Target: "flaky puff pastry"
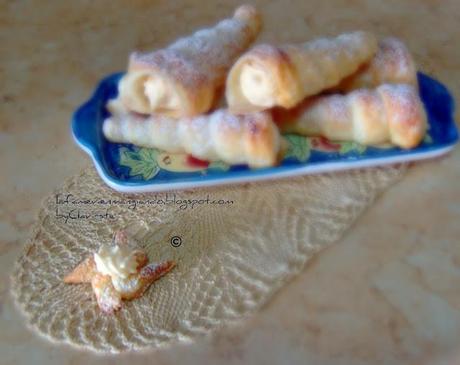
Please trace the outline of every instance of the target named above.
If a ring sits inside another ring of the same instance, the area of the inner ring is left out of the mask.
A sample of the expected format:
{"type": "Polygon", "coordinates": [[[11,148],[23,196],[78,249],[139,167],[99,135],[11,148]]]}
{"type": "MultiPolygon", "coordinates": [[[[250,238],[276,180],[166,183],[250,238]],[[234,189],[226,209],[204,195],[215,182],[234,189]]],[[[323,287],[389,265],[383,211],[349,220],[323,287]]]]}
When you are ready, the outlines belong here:
{"type": "Polygon", "coordinates": [[[379,43],[379,47],[377,53],[370,62],[364,65],[355,73],[346,78],[337,86],[336,90],[343,91],[348,91],[360,88],[373,88],[385,83],[400,84],[406,84],[418,86],[416,65],[410,52],[402,41],[393,37],[383,38],[379,43]]]}
{"type": "Polygon", "coordinates": [[[97,264],[94,255],[89,256],[76,266],[72,272],[65,276],[63,281],[68,284],[91,283],[98,305],[102,312],[107,314],[111,314],[121,308],[123,300],[131,300],[140,297],[148,288],[151,284],[173,269],[175,265],[173,261],[168,261],[158,264],[148,263],[148,258],[145,252],[127,235],[125,231],[119,231],[115,234],[112,246],[129,247],[134,258],[135,262],[135,272],[123,277],[109,275],[98,270],[97,264]]]}
{"type": "Polygon", "coordinates": [[[257,10],[249,5],[242,5],[235,12],[233,18],[223,20],[213,27],[200,30],[188,37],[179,39],[167,48],[150,53],[134,53],[130,56],[127,74],[121,80],[119,84],[119,94],[126,107],[132,111],[145,114],[155,113],[175,117],[193,116],[209,111],[215,101],[219,90],[224,86],[226,74],[237,57],[254,41],[261,29],[261,17],[257,10]]]}
{"type": "Polygon", "coordinates": [[[218,160],[231,164],[247,164],[252,167],[261,167],[272,166],[276,163],[280,146],[280,135],[277,127],[274,123],[270,113],[264,112],[236,115],[230,113],[224,109],[220,109],[207,114],[189,118],[172,118],[160,115],[143,116],[127,111],[119,101],[116,99],[108,103],[108,108],[112,115],[103,122],[103,133],[109,141],[121,143],[131,143],[141,147],[155,148],[172,153],[186,153],[203,160],[214,161],[218,160]]]}
{"type": "Polygon", "coordinates": [[[282,132],[299,134],[307,136],[323,136],[333,140],[354,141],[362,144],[371,145],[389,143],[404,148],[412,148],[417,146],[423,138],[427,128],[426,115],[417,91],[413,86],[402,84],[384,84],[375,89],[360,89],[341,96],[337,94],[306,99],[302,104],[295,108],[290,110],[277,109],[273,111],[274,117],[282,132]]]}
{"type": "Polygon", "coordinates": [[[295,106],[305,98],[337,85],[343,78],[357,71],[361,65],[369,61],[377,51],[377,42],[375,37],[370,33],[358,31],[341,35],[335,38],[324,38],[297,45],[275,46],[265,44],[256,46],[242,56],[231,69],[226,82],[226,97],[229,109],[235,112],[246,112],[266,109],[275,106],[290,108],[295,106]]]}

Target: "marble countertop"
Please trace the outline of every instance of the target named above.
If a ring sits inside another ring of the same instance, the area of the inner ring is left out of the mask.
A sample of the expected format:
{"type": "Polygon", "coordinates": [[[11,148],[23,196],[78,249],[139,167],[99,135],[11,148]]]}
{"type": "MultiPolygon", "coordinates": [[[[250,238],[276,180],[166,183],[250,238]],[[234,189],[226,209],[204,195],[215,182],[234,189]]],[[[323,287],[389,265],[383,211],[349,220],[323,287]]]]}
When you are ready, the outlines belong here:
{"type": "MultiPolygon", "coordinates": [[[[69,118],[74,108],[87,98],[98,79],[109,73],[124,69],[129,50],[159,47],[182,35],[230,14],[238,1],[171,1],[155,2],[146,0],[120,1],[110,0],[69,2],[5,1],[0,2],[1,54],[0,164],[2,168],[0,194],[0,351],[2,364],[111,364],[123,359],[133,365],[147,362],[157,364],[306,364],[326,365],[355,364],[460,364],[460,183],[460,148],[447,157],[414,165],[403,180],[382,196],[356,223],[341,242],[320,253],[298,277],[280,291],[268,305],[241,327],[221,331],[218,335],[195,344],[146,353],[101,357],[64,346],[52,345],[29,331],[9,296],[9,273],[25,242],[42,198],[65,179],[89,164],[88,157],[73,144],[69,132],[69,118]]],[[[300,41],[320,35],[361,28],[373,31],[379,35],[395,35],[407,42],[421,69],[445,82],[456,97],[460,96],[460,6],[457,0],[387,0],[330,0],[255,1],[263,12],[266,27],[261,40],[300,41]]]]}

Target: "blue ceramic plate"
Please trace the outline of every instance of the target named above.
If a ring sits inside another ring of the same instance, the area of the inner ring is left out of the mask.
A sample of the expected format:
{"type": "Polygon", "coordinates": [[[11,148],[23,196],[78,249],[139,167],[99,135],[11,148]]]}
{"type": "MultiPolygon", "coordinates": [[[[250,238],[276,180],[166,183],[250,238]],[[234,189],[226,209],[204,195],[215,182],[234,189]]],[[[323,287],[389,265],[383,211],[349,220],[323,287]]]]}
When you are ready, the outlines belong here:
{"type": "Polygon", "coordinates": [[[117,96],[117,84],[123,73],[117,73],[102,80],[91,98],[75,112],[72,122],[72,133],[78,145],[92,157],[96,168],[101,177],[110,187],[123,192],[149,192],[269,179],[314,173],[372,166],[431,158],[444,154],[451,150],[459,138],[453,118],[454,112],[454,104],[452,96],[444,85],[424,74],[419,73],[420,93],[429,118],[429,131],[422,143],[416,149],[404,150],[394,147],[368,147],[350,142],[336,142],[321,138],[310,138],[293,135],[288,135],[289,148],[286,157],[279,166],[260,169],[251,169],[246,166],[229,166],[221,162],[216,162],[209,164],[194,160],[184,155],[169,154],[155,149],[140,148],[129,144],[110,143],[102,134],[102,124],[108,113],[105,107],[107,101],[117,96]]]}

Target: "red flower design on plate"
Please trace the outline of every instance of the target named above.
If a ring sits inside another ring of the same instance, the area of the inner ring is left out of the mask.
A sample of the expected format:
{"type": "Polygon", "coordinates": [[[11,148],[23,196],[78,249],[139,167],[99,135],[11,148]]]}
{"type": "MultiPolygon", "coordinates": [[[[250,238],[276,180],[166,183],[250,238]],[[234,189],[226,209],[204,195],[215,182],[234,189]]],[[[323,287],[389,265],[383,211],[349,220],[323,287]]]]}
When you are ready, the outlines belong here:
{"type": "Polygon", "coordinates": [[[320,136],[321,137],[315,137],[311,138],[311,146],[313,149],[328,152],[335,152],[340,150],[342,144],[338,143],[332,142],[328,139],[324,137],[320,136]]]}

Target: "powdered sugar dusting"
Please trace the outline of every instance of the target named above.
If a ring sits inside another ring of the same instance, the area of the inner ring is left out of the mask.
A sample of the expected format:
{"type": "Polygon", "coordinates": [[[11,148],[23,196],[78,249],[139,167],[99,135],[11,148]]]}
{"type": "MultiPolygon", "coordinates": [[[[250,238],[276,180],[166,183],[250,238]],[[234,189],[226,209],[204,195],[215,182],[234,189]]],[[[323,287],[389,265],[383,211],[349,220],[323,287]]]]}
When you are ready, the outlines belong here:
{"type": "Polygon", "coordinates": [[[265,112],[246,114],[233,114],[225,109],[220,109],[208,114],[199,115],[195,117],[173,118],[157,114],[153,114],[146,119],[141,119],[134,114],[125,109],[119,108],[113,108],[115,113],[104,121],[103,130],[105,137],[113,142],[132,143],[143,147],[156,148],[172,153],[187,153],[198,158],[212,161],[219,160],[229,163],[246,163],[251,165],[255,156],[250,152],[239,147],[238,143],[255,136],[259,137],[255,143],[266,146],[267,156],[267,166],[273,164],[279,147],[272,142],[278,140],[278,130],[274,125],[270,114],[265,112]]]}
{"type": "MultiPolygon", "coordinates": [[[[342,124],[346,124],[350,117],[351,116],[349,104],[347,102],[347,98],[339,95],[333,95],[326,98],[329,98],[327,103],[325,103],[325,107],[327,108],[327,112],[332,120],[334,120],[342,124]]],[[[321,99],[319,101],[321,104],[321,99]]]]}
{"type": "Polygon", "coordinates": [[[380,82],[386,82],[391,80],[395,80],[392,82],[403,82],[411,84],[415,84],[416,78],[416,71],[414,62],[406,46],[398,39],[390,37],[382,40],[379,45],[379,50],[371,65],[375,72],[380,74],[378,78],[380,82]]]}
{"type": "Polygon", "coordinates": [[[258,21],[258,14],[254,13],[247,16],[237,16],[231,19],[226,19],[220,22],[214,27],[200,30],[188,37],[181,38],[165,49],[145,54],[133,53],[130,59],[130,64],[153,68],[166,74],[187,88],[191,89],[195,88],[200,84],[206,83],[214,88],[225,79],[226,73],[235,60],[250,44],[255,39],[260,27],[255,25],[258,21]]]}
{"type": "Polygon", "coordinates": [[[356,73],[343,81],[338,89],[343,90],[348,90],[365,87],[375,87],[384,83],[417,85],[417,72],[415,63],[409,51],[402,41],[396,38],[389,37],[380,41],[378,51],[373,59],[356,73]]]}
{"type": "Polygon", "coordinates": [[[389,108],[394,111],[392,114],[392,118],[395,123],[402,123],[408,125],[412,125],[419,124],[421,115],[423,111],[418,94],[414,87],[404,84],[385,84],[377,88],[377,92],[383,95],[389,108]]]}
{"type": "Polygon", "coordinates": [[[322,135],[331,139],[346,140],[352,140],[367,144],[390,142],[404,148],[410,148],[416,146],[422,139],[426,129],[426,116],[416,88],[406,84],[384,84],[375,89],[359,89],[345,95],[333,94],[309,99],[297,108],[295,112],[289,111],[284,116],[282,110],[277,111],[275,118],[286,122],[279,124],[283,131],[312,135],[322,135]]]}
{"type": "Polygon", "coordinates": [[[147,265],[142,269],[140,273],[140,277],[143,279],[151,280],[155,280],[159,278],[170,271],[175,265],[172,261],[168,261],[158,264],[152,263],[147,265]]]}
{"type": "Polygon", "coordinates": [[[322,38],[302,44],[304,64],[311,65],[311,67],[305,66],[305,70],[298,66],[298,71],[302,77],[303,97],[314,94],[338,84],[343,78],[355,72],[363,63],[368,61],[375,53],[377,48],[377,42],[375,38],[371,33],[359,31],[339,35],[337,38],[322,38]],[[316,68],[312,71],[312,67],[316,68]]]}
{"type": "Polygon", "coordinates": [[[277,62],[281,67],[261,67],[274,80],[279,80],[280,84],[275,87],[281,90],[269,90],[271,98],[276,100],[271,105],[280,106],[290,108],[296,105],[307,96],[314,95],[337,84],[345,77],[355,72],[363,63],[368,61],[375,53],[377,49],[377,41],[371,33],[358,31],[331,38],[321,38],[301,44],[291,44],[278,47],[270,45],[258,45],[249,52],[236,64],[235,72],[231,72],[232,83],[239,86],[227,90],[227,99],[233,110],[251,110],[250,106],[255,104],[255,108],[264,106],[244,96],[245,93],[237,91],[242,88],[241,77],[245,64],[249,65],[255,61],[262,64],[265,62],[269,65],[277,62]],[[244,106],[249,103],[249,107],[244,106]]]}

